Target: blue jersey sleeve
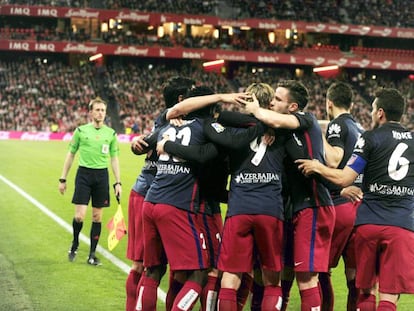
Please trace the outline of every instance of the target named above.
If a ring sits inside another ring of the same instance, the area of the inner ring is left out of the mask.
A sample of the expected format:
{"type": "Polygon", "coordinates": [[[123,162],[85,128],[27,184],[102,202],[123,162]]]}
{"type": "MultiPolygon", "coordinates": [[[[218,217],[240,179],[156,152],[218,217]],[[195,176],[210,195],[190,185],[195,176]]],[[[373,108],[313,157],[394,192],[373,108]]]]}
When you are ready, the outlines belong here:
{"type": "Polygon", "coordinates": [[[367,163],[367,161],[363,158],[355,154],[352,154],[352,155],[349,160],[348,159],[347,166],[348,166],[352,169],[359,174],[361,174],[364,170],[367,163]]]}

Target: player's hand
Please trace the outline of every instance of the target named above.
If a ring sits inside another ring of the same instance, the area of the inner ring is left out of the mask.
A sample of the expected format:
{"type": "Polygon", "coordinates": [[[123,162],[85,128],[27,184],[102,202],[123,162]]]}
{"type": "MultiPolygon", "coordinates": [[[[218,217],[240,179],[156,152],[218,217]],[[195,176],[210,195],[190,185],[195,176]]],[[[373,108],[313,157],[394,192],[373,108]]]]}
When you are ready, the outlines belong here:
{"type": "Polygon", "coordinates": [[[66,189],[66,182],[62,183],[63,182],[59,182],[59,187],[58,185],[59,192],[63,195],[65,193],[66,189]]]}
{"type": "Polygon", "coordinates": [[[298,164],[298,168],[305,176],[309,176],[315,173],[319,173],[319,166],[322,164],[316,159],[311,160],[307,159],[299,159],[294,162],[297,164],[298,164]]]}
{"type": "Polygon", "coordinates": [[[363,196],[363,192],[362,191],[359,187],[351,185],[351,186],[346,187],[341,190],[340,195],[345,198],[353,202],[357,202],[362,200],[363,196]]]}
{"type": "Polygon", "coordinates": [[[169,136],[167,135],[163,135],[163,136],[162,140],[158,142],[156,148],[158,156],[159,155],[164,154],[165,152],[164,147],[165,143],[169,140],[169,136]]]}
{"type": "Polygon", "coordinates": [[[170,123],[171,125],[179,127],[183,125],[184,123],[183,119],[180,117],[172,119],[171,118],[170,123]]]}
{"type": "Polygon", "coordinates": [[[144,141],[145,135],[139,135],[141,136],[136,136],[132,139],[131,144],[131,150],[136,154],[141,153],[145,153],[146,147],[148,147],[148,143],[144,141]]]}
{"type": "Polygon", "coordinates": [[[274,143],[275,139],[275,134],[273,129],[268,129],[267,131],[262,138],[262,142],[267,145],[270,146],[274,143]]]}
{"type": "Polygon", "coordinates": [[[115,185],[114,183],[114,187],[113,185],[115,195],[117,198],[117,200],[121,200],[120,199],[122,192],[122,187],[120,183],[116,183],[115,185]]]}
{"type": "Polygon", "coordinates": [[[246,113],[252,114],[254,115],[256,111],[260,108],[259,102],[256,97],[255,94],[248,94],[244,96],[239,96],[237,99],[237,101],[244,109],[246,113]]]}

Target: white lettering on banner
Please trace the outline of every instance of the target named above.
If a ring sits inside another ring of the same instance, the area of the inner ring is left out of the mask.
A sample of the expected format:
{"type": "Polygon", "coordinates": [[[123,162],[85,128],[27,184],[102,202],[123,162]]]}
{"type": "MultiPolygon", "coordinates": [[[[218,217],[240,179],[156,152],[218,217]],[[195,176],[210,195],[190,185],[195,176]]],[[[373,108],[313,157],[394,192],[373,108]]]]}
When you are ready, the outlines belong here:
{"type": "Polygon", "coordinates": [[[342,33],[348,30],[349,28],[349,26],[345,25],[335,26],[337,25],[331,25],[327,27],[329,28],[327,29],[331,30],[338,31],[336,32],[342,33]]]}
{"type": "Polygon", "coordinates": [[[248,26],[247,22],[243,21],[225,20],[219,20],[218,23],[221,26],[228,26],[237,27],[248,26]]]}
{"type": "Polygon", "coordinates": [[[83,44],[68,44],[64,47],[63,51],[66,52],[71,52],[88,53],[96,53],[97,51],[97,46],[87,46],[83,44]]]}
{"type": "Polygon", "coordinates": [[[397,37],[402,38],[414,38],[414,31],[397,31],[397,37]]]}
{"type": "Polygon", "coordinates": [[[188,58],[199,59],[203,58],[204,54],[205,53],[191,52],[183,52],[182,55],[183,58],[188,58]]]}
{"type": "Polygon", "coordinates": [[[392,29],[388,28],[383,28],[385,29],[375,29],[371,32],[374,34],[378,34],[384,37],[388,36],[392,33],[392,29]]]}
{"type": "Polygon", "coordinates": [[[67,133],[63,136],[62,140],[65,141],[70,141],[72,138],[73,134],[71,133],[67,133]]]}
{"type": "Polygon", "coordinates": [[[130,135],[126,134],[118,134],[117,137],[119,142],[128,143],[130,142],[130,135]]]}
{"type": "Polygon", "coordinates": [[[268,56],[258,56],[258,62],[269,62],[276,63],[279,59],[278,57],[268,56]]]}
{"type": "Polygon", "coordinates": [[[23,133],[20,139],[22,140],[41,141],[46,141],[50,140],[50,133],[46,132],[32,133],[27,132],[23,133]]]}
{"type": "Polygon", "coordinates": [[[318,58],[305,58],[305,62],[312,63],[317,66],[321,64],[325,61],[325,58],[321,57],[316,57],[318,58]]]}
{"type": "Polygon", "coordinates": [[[30,47],[29,43],[25,42],[9,42],[9,49],[12,50],[20,50],[29,51],[30,47]]]}
{"type": "Polygon", "coordinates": [[[10,137],[9,132],[5,131],[0,131],[0,140],[8,140],[10,137]]]}
{"type": "Polygon", "coordinates": [[[135,12],[131,12],[133,11],[126,13],[121,11],[115,18],[118,19],[122,19],[140,22],[149,22],[150,18],[150,15],[148,14],[138,14],[135,12]]]}
{"type": "Polygon", "coordinates": [[[304,27],[308,30],[312,30],[316,32],[319,32],[323,31],[326,27],[326,25],[324,24],[318,24],[316,25],[307,25],[304,27]]]}
{"type": "Polygon", "coordinates": [[[79,10],[71,9],[65,14],[65,17],[74,17],[93,18],[98,18],[99,16],[99,12],[97,11],[89,11],[82,9],[79,10]]]}
{"type": "Polygon", "coordinates": [[[191,18],[184,18],[183,23],[186,24],[197,25],[201,25],[205,23],[205,19],[191,18]]]}
{"type": "Polygon", "coordinates": [[[382,62],[373,62],[372,65],[375,66],[381,67],[382,69],[386,69],[390,67],[392,63],[391,61],[386,60],[382,62]]]}
{"type": "Polygon", "coordinates": [[[21,8],[17,7],[13,7],[10,9],[10,13],[14,15],[24,15],[29,16],[31,15],[30,8],[25,7],[21,8]]]}
{"type": "Polygon", "coordinates": [[[410,63],[397,63],[396,65],[396,69],[407,70],[414,70],[414,64],[410,63]]]}
{"type": "Polygon", "coordinates": [[[139,56],[137,55],[146,56],[148,55],[148,48],[146,49],[139,49],[133,46],[124,47],[120,46],[118,46],[114,53],[116,55],[132,55],[139,56]]]}
{"type": "Polygon", "coordinates": [[[347,65],[348,60],[344,58],[341,58],[337,59],[331,59],[327,61],[327,63],[332,64],[334,64],[340,67],[345,65],[346,63],[347,65]]]}
{"type": "Polygon", "coordinates": [[[216,59],[220,59],[236,61],[245,61],[246,59],[245,55],[226,54],[225,54],[217,54],[216,57],[216,59]]]}
{"type": "Polygon", "coordinates": [[[292,56],[290,56],[290,63],[296,63],[296,57],[292,56]]]}
{"type": "Polygon", "coordinates": [[[55,9],[44,8],[40,8],[38,9],[37,10],[37,14],[40,16],[49,16],[58,17],[57,10],[55,9]]]}
{"type": "Polygon", "coordinates": [[[367,26],[363,26],[363,27],[350,28],[350,32],[359,33],[357,34],[363,35],[367,34],[371,29],[371,28],[367,26]]]}
{"type": "Polygon", "coordinates": [[[258,28],[265,29],[278,29],[280,24],[276,23],[263,22],[259,22],[258,24],[258,28]]]}
{"type": "Polygon", "coordinates": [[[357,65],[362,68],[363,68],[369,65],[370,63],[370,61],[365,59],[361,61],[350,61],[350,64],[353,65],[357,65]]]}
{"type": "Polygon", "coordinates": [[[55,47],[54,43],[36,43],[35,46],[35,50],[38,51],[44,51],[55,52],[55,47]]]}

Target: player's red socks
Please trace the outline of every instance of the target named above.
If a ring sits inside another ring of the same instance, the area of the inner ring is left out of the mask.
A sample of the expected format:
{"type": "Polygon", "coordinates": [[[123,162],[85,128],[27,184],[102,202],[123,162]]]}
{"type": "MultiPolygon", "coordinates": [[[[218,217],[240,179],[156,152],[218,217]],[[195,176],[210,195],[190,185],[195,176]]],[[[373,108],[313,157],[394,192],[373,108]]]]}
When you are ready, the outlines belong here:
{"type": "Polygon", "coordinates": [[[253,284],[252,289],[251,306],[250,310],[253,311],[258,311],[262,310],[262,306],[261,308],[264,292],[264,287],[262,284],[258,284],[258,283],[254,281],[253,284]]]}
{"type": "Polygon", "coordinates": [[[202,290],[201,296],[200,297],[201,307],[201,311],[204,311],[214,310],[218,309],[216,308],[218,292],[219,281],[218,277],[212,276],[208,276],[207,284],[206,284],[202,290]]]}
{"type": "Polygon", "coordinates": [[[193,281],[186,281],[184,285],[178,294],[174,301],[174,305],[173,306],[172,311],[183,311],[192,310],[193,307],[199,297],[202,290],[202,289],[201,285],[193,281]]]}
{"type": "Polygon", "coordinates": [[[314,308],[322,306],[321,305],[321,298],[320,293],[318,285],[317,287],[315,287],[300,291],[301,301],[301,311],[311,311],[313,307],[314,308]]]}
{"type": "Polygon", "coordinates": [[[355,279],[351,280],[350,279],[347,283],[348,290],[347,305],[347,311],[352,311],[356,310],[357,301],[358,297],[358,290],[355,285],[355,279]]]}
{"type": "Polygon", "coordinates": [[[357,305],[357,309],[359,309],[359,311],[375,311],[376,309],[376,297],[375,295],[367,294],[360,294],[358,298],[357,305]]]}
{"type": "Polygon", "coordinates": [[[377,306],[377,311],[396,311],[397,309],[395,304],[389,301],[380,301],[378,307],[377,306]]]}
{"type": "Polygon", "coordinates": [[[146,276],[142,274],[140,285],[138,289],[138,295],[137,299],[136,310],[141,311],[152,311],[156,310],[157,300],[157,290],[159,283],[153,279],[146,276]]]}
{"type": "Polygon", "coordinates": [[[293,285],[293,280],[281,280],[282,292],[283,301],[281,311],[286,311],[287,309],[288,304],[290,295],[290,292],[293,285]]]}
{"type": "Polygon", "coordinates": [[[169,288],[167,292],[166,299],[166,311],[168,311],[172,310],[174,303],[175,298],[182,288],[184,284],[174,279],[171,273],[169,288]]]}
{"type": "Polygon", "coordinates": [[[334,295],[333,288],[331,280],[331,274],[328,272],[323,272],[319,273],[319,286],[321,293],[322,298],[322,302],[321,311],[333,311],[334,301],[334,295]]]}
{"type": "Polygon", "coordinates": [[[137,298],[137,288],[139,281],[141,277],[141,273],[138,273],[135,269],[131,269],[126,280],[126,311],[135,311],[136,302],[137,298]]]}
{"type": "Polygon", "coordinates": [[[282,291],[281,287],[277,286],[264,286],[264,291],[261,310],[264,311],[270,311],[281,310],[282,306],[282,291]]]}
{"type": "Polygon", "coordinates": [[[247,273],[243,273],[241,281],[241,285],[237,291],[237,310],[241,311],[245,305],[252,288],[253,284],[253,280],[252,276],[247,273]]]}
{"type": "Polygon", "coordinates": [[[238,310],[237,305],[237,295],[236,290],[227,288],[221,288],[219,292],[218,305],[218,310],[223,311],[236,311],[238,310]]]}

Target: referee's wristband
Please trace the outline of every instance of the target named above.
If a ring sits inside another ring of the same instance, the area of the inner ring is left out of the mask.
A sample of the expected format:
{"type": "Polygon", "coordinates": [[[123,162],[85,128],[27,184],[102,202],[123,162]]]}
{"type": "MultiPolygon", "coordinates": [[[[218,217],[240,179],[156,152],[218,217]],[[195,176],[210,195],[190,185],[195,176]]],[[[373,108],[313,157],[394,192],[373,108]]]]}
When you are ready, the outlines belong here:
{"type": "Polygon", "coordinates": [[[122,186],[122,183],[120,182],[115,182],[113,185],[114,188],[117,184],[118,185],[122,186]]]}
{"type": "Polygon", "coordinates": [[[66,183],[66,179],[62,178],[60,178],[59,181],[61,183],[66,183]]]}

